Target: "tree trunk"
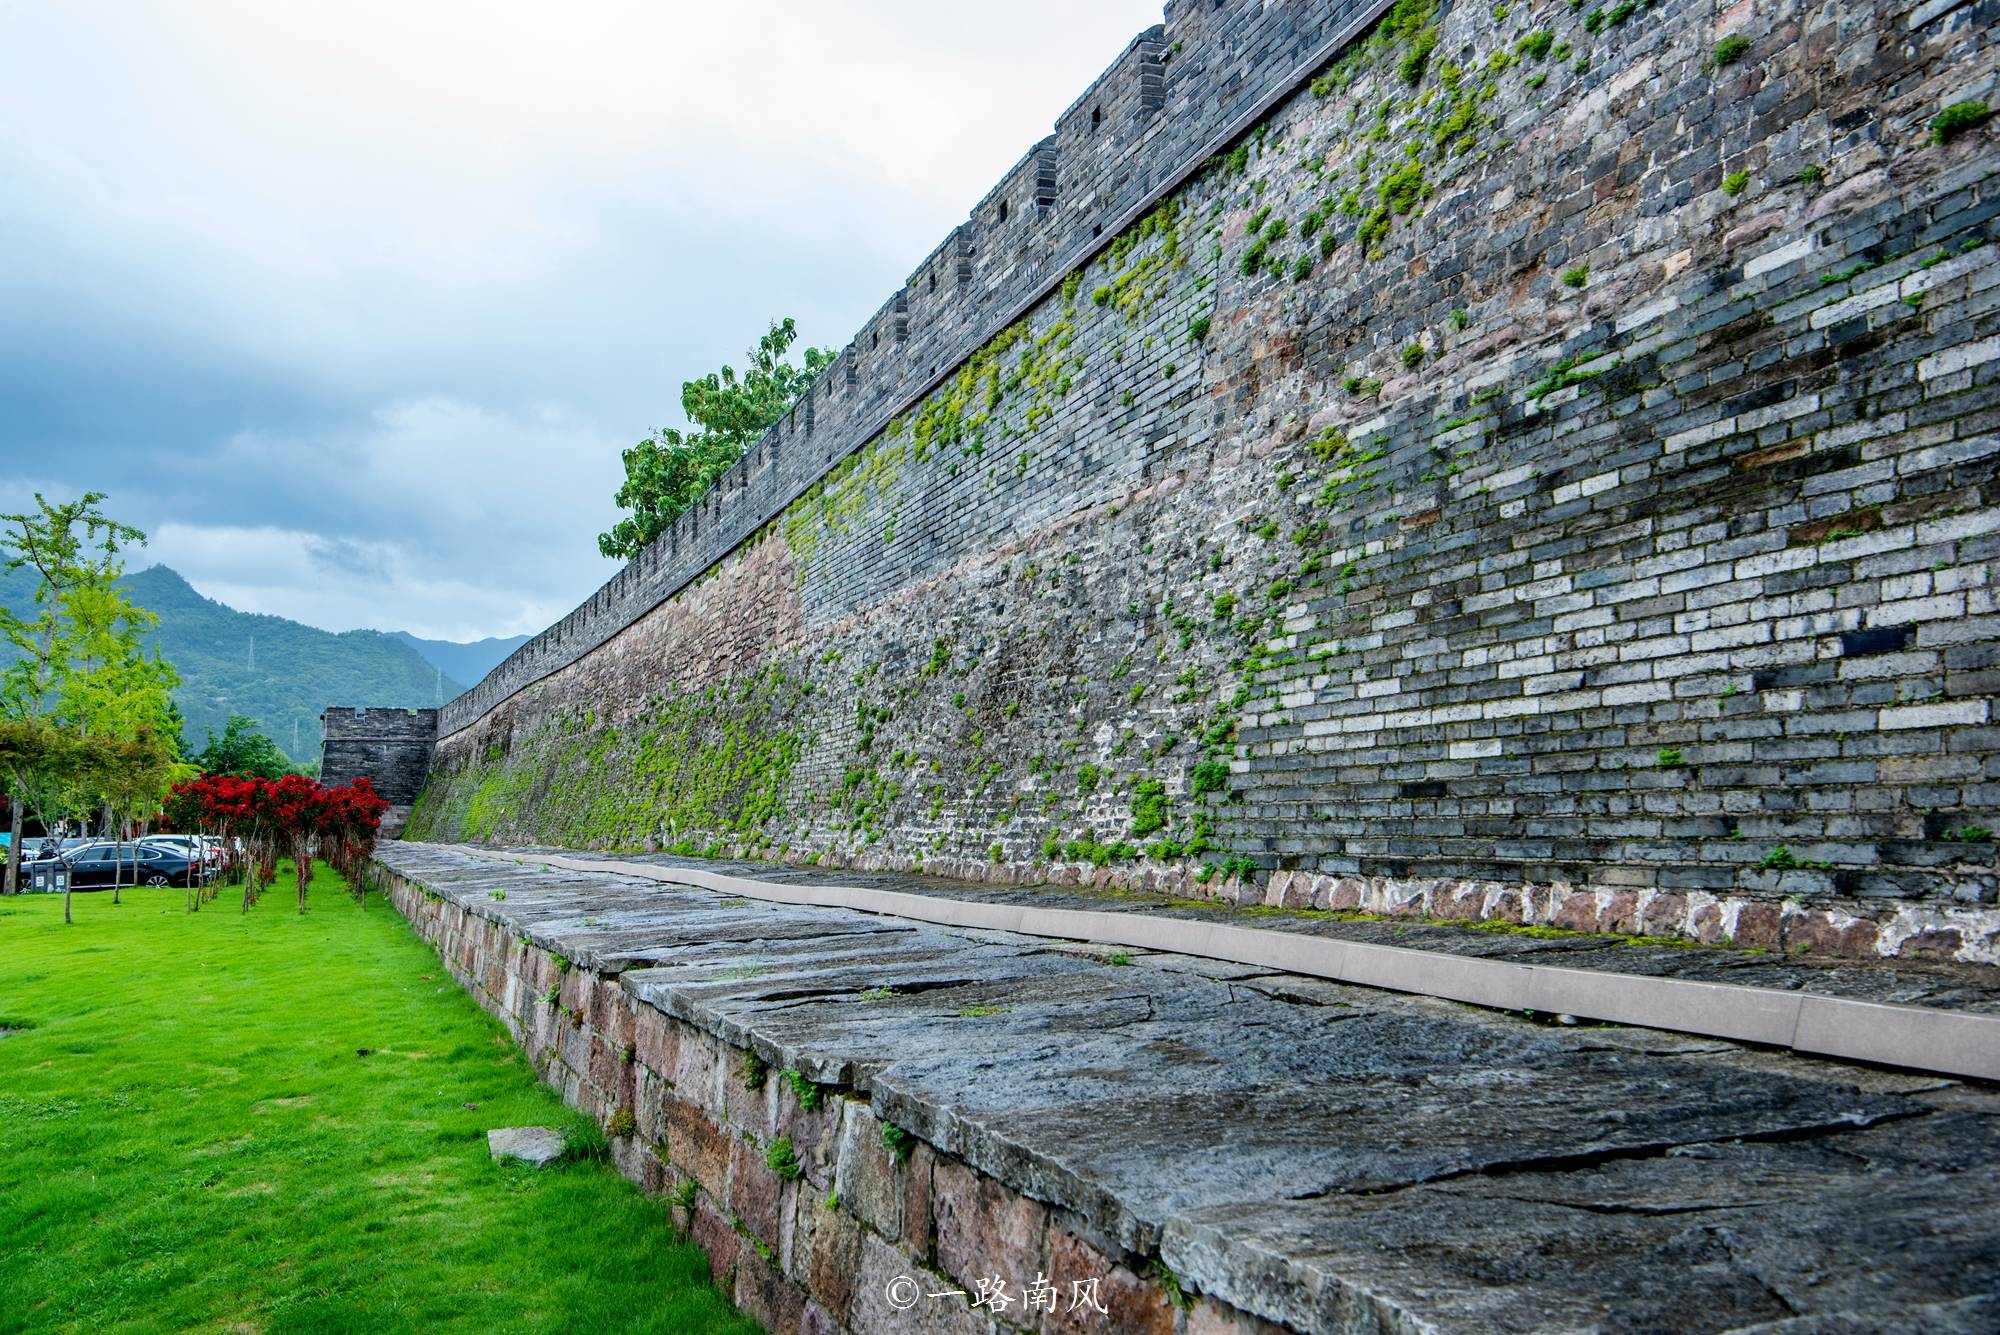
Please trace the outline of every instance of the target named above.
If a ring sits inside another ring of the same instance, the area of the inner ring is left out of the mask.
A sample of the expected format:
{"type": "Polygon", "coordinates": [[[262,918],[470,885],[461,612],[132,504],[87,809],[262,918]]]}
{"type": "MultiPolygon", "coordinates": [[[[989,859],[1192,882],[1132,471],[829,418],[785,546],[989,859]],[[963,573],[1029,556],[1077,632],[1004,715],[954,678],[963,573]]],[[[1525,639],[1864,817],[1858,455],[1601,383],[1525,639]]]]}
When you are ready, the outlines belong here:
{"type": "Polygon", "coordinates": [[[122,825],[115,821],[109,803],[105,808],[105,820],[107,831],[114,836],[114,878],[113,885],[114,897],[112,901],[114,905],[120,904],[120,888],[122,881],[124,841],[122,825]]]}
{"type": "Polygon", "coordinates": [[[216,880],[206,886],[206,898],[211,901],[219,898],[220,888],[224,885],[230,883],[230,877],[234,875],[236,863],[229,825],[225,820],[220,827],[219,842],[221,856],[216,880]]]}
{"type": "Polygon", "coordinates": [[[4,883],[0,888],[0,892],[11,895],[20,892],[20,853],[22,837],[23,818],[21,798],[10,793],[10,836],[6,861],[4,883]]]}
{"type": "MultiPolygon", "coordinates": [[[[41,570],[44,582],[49,588],[49,620],[46,624],[41,653],[36,665],[33,705],[29,712],[31,717],[41,717],[48,683],[49,662],[53,655],[56,636],[56,626],[64,605],[65,589],[49,579],[47,570],[41,570]]],[[[22,796],[18,793],[10,793],[11,834],[4,889],[9,893],[15,893],[18,889],[22,796]]],[[[65,923],[70,922],[70,911],[68,883],[65,878],[65,923]]],[[[45,838],[51,834],[46,811],[37,811],[43,819],[45,838]]]]}

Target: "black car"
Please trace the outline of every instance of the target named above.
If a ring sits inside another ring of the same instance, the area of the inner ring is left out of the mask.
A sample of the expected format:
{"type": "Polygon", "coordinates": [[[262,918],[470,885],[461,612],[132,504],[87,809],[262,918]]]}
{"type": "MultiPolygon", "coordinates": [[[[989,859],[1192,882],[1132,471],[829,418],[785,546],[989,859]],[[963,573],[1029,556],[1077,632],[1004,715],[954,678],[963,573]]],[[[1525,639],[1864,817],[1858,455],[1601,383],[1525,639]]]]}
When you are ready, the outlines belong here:
{"type": "Polygon", "coordinates": [[[121,847],[109,842],[89,845],[65,855],[70,869],[70,885],[73,890],[109,888],[116,882],[121,885],[184,886],[203,879],[203,870],[183,853],[164,847],[127,843],[121,847]]]}

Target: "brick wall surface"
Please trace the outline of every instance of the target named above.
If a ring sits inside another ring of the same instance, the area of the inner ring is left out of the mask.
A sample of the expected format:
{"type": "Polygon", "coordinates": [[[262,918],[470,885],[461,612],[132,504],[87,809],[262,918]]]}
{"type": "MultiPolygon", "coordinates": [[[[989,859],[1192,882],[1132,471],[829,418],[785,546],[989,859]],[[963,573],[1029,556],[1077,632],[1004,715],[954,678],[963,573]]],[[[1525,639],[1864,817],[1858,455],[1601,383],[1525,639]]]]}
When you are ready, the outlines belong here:
{"type": "Polygon", "coordinates": [[[392,836],[404,827],[410,811],[424,787],[437,733],[439,711],[430,709],[360,708],[331,708],[322,712],[321,781],[335,787],[366,776],[391,806],[384,818],[384,831],[392,836]]]}
{"type": "Polygon", "coordinates": [[[1289,77],[1370,8],[1229,2],[1170,6],[851,345],[791,418],[638,562],[442,713],[438,759],[416,825],[428,835],[678,847],[1011,879],[1092,879],[1327,908],[1521,920],[1797,949],[1998,959],[1994,587],[2000,271],[1991,126],[1934,143],[1929,124],[1945,104],[1994,100],[1993,3],[1401,6],[1309,79],[1289,77]],[[1255,112],[1244,135],[1207,157],[1218,133],[1255,112]]]}
{"type": "Polygon", "coordinates": [[[527,644],[442,712],[445,732],[462,729],[513,692],[592,651],[726,555],[821,475],[879,433],[886,417],[943,374],[1116,229],[1119,218],[1145,205],[1312,57],[1385,8],[1387,0],[1308,0],[1270,5],[1263,0],[1178,0],[1167,7],[1167,25],[1143,33],[970,215],[870,320],[792,413],[718,483],[707,499],[577,609],[527,644]]]}

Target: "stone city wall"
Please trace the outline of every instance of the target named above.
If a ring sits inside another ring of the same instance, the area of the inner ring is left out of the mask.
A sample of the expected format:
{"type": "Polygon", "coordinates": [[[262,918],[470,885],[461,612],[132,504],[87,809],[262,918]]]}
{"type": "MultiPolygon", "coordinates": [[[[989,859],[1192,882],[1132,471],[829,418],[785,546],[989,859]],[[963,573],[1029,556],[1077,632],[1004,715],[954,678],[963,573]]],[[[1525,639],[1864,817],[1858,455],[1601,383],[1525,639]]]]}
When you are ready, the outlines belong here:
{"type": "Polygon", "coordinates": [[[1994,590],[2000,265],[1992,127],[1944,107],[1994,101],[1993,2],[1462,6],[1407,0],[1298,80],[1286,71],[1361,9],[1230,2],[1173,5],[827,372],[806,402],[705,502],[597,596],[444,711],[437,759],[414,827],[427,837],[655,847],[1012,879],[1088,880],[1333,909],[1531,922],[1799,950],[2000,960],[1993,829],[2000,827],[1994,590]]]}
{"type": "Polygon", "coordinates": [[[1070,272],[1251,121],[1304,70],[1309,71],[1386,9],[1392,0],[1176,0],[1165,7],[1165,23],[1143,31],[938,248],[931,253],[843,350],[791,413],[662,536],[583,604],[521,648],[441,712],[444,733],[465,729],[515,692],[594,651],[726,556],[840,462],[881,434],[891,417],[956,371],[994,332],[1020,317],[1070,272]]]}
{"type": "Polygon", "coordinates": [[[438,729],[437,709],[335,707],[322,711],[321,781],[335,787],[367,776],[391,807],[383,819],[383,832],[392,837],[403,828],[425,784],[438,729]]]}

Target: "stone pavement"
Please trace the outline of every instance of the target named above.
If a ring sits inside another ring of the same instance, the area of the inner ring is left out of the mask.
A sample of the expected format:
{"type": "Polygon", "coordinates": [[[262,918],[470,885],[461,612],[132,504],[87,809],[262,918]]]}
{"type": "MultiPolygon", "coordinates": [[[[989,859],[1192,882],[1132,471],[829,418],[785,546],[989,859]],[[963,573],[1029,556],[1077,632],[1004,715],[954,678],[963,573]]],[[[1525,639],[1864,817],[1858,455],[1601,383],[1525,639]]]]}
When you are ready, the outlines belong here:
{"type": "MultiPolygon", "coordinates": [[[[619,974],[628,993],[767,1061],[864,1096],[876,1114],[1058,1213],[1102,1246],[1169,1267],[1181,1286],[1298,1330],[1994,1330],[2000,1323],[2000,1097],[1992,1087],[1780,1055],[1719,1041],[1603,1026],[1562,1027],[1442,1002],[1155,953],[1118,961],[1101,950],[1000,933],[936,928],[858,912],[767,904],[613,875],[501,864],[449,847],[385,844],[377,860],[397,874],[594,972],[619,974]]],[[[1878,983],[1917,1001],[1965,988],[1975,1005],[1992,999],[1977,980],[1878,983]]],[[[1465,948],[1579,952],[1603,947],[1466,933],[1465,948]]],[[[1702,968],[1801,970],[1801,965],[1701,951],[1702,968]]],[[[1320,918],[1299,930],[1379,930],[1320,918]]],[[[1652,951],[1626,947],[1617,958],[1654,968],[1652,951]]],[[[1844,970],[1788,974],[1813,986],[1844,970]]]]}
{"type": "Polygon", "coordinates": [[[1870,1001],[2000,1013],[2000,968],[1911,958],[1860,960],[1836,957],[1788,957],[1762,950],[1668,942],[1494,924],[1426,922],[1314,911],[1235,906],[1143,892],[1046,885],[1007,886],[921,875],[807,868],[767,862],[690,858],[667,854],[612,854],[527,846],[507,851],[528,855],[575,856],[736,875],[782,884],[807,885],[831,883],[980,902],[1134,913],[1247,926],[1499,960],[1799,991],[1870,1001]]]}

